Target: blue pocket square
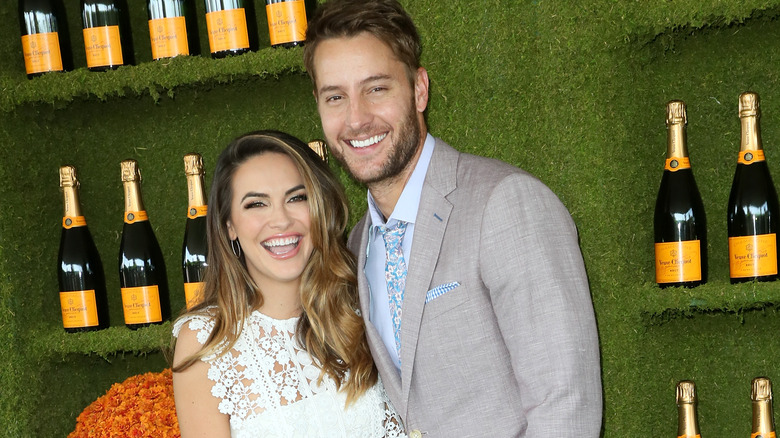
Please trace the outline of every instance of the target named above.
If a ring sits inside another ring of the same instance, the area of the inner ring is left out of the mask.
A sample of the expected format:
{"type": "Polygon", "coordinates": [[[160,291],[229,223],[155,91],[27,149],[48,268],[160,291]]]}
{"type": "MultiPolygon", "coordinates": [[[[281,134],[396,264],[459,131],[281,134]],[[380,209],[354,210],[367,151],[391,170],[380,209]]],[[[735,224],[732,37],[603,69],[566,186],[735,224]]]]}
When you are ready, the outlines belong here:
{"type": "Polygon", "coordinates": [[[429,290],[426,295],[426,299],[425,302],[427,303],[440,296],[454,289],[460,285],[460,283],[456,281],[438,286],[433,289],[429,290]]]}

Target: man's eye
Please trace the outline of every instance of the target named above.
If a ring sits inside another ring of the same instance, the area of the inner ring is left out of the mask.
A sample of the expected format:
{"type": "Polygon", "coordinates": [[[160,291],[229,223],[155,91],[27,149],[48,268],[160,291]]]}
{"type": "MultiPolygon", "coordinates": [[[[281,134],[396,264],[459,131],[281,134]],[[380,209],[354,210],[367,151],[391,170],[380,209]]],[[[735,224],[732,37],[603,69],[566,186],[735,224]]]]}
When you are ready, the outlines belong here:
{"type": "Polygon", "coordinates": [[[331,96],[327,98],[326,97],[326,102],[334,102],[338,101],[342,99],[342,96],[341,96],[335,95],[337,96],[331,96]]]}

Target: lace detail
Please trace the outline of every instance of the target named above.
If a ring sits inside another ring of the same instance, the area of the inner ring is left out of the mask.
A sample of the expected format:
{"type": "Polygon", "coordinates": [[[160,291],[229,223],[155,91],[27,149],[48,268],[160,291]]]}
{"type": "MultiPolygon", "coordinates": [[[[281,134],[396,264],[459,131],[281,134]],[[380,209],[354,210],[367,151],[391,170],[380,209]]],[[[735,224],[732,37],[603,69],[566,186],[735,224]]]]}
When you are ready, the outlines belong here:
{"type": "MultiPolygon", "coordinates": [[[[346,394],[337,390],[333,380],[325,376],[321,384],[317,382],[320,370],[309,354],[299,346],[295,337],[295,328],[299,318],[275,320],[255,310],[245,322],[242,334],[232,349],[220,357],[213,355],[205,357],[203,361],[209,364],[208,378],[215,382],[210,393],[220,399],[219,411],[230,416],[231,437],[322,437],[405,438],[400,418],[394,410],[380,381],[349,407],[345,408],[346,394]]],[[[176,321],[172,333],[177,337],[184,323],[196,333],[199,342],[204,345],[214,327],[214,321],[207,316],[189,315],[176,321]]]]}

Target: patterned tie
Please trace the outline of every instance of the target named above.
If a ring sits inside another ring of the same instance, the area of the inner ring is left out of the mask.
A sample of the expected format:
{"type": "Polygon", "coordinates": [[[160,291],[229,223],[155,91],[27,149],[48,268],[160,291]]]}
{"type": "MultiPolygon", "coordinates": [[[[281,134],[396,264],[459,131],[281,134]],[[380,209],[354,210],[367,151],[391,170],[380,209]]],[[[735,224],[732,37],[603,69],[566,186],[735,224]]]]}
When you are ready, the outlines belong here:
{"type": "Polygon", "coordinates": [[[401,243],[408,223],[403,221],[398,221],[396,225],[390,228],[384,227],[380,227],[385,244],[386,254],[386,261],[385,276],[387,284],[390,310],[392,315],[393,326],[396,350],[400,358],[400,335],[401,313],[407,269],[402,250],[401,243]]]}

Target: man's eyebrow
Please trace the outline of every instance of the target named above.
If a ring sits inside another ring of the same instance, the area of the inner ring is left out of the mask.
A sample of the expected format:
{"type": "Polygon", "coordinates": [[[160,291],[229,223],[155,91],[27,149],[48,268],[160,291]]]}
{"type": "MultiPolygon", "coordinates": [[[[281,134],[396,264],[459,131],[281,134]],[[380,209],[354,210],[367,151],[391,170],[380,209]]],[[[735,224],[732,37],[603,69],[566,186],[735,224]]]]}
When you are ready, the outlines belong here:
{"type": "MultiPolygon", "coordinates": [[[[363,86],[369,83],[382,80],[386,80],[391,78],[391,76],[387,74],[378,74],[366,78],[360,81],[359,85],[363,86]]],[[[328,92],[339,90],[342,88],[337,85],[327,85],[318,89],[318,95],[328,92]]]]}

